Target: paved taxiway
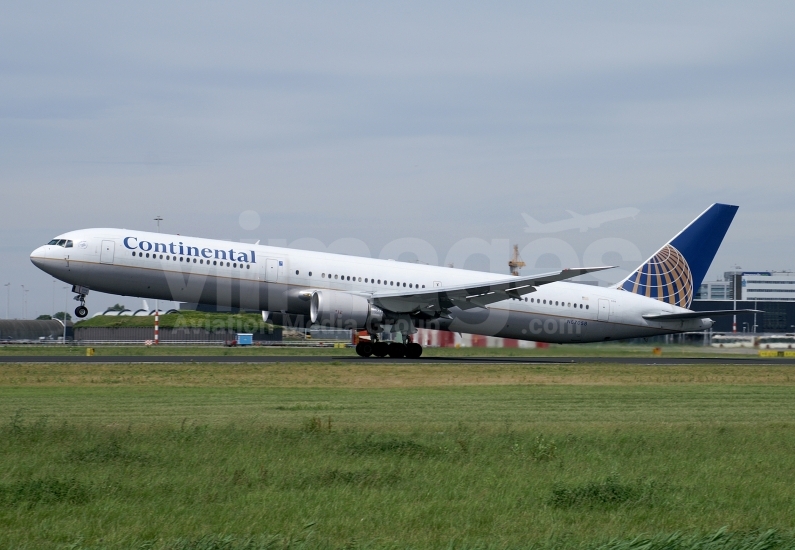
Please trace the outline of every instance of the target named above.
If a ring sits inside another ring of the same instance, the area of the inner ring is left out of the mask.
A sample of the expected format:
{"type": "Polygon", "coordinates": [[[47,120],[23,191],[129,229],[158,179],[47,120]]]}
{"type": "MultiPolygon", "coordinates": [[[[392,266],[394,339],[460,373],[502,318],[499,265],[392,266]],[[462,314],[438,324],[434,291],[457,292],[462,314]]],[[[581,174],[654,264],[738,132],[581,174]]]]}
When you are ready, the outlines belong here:
{"type": "Polygon", "coordinates": [[[239,356],[102,356],[0,356],[0,363],[102,363],[106,364],[119,363],[286,363],[325,363],[338,362],[354,364],[445,364],[453,363],[464,364],[606,364],[649,365],[795,365],[795,358],[725,357],[551,357],[429,357],[416,359],[364,358],[356,356],[287,356],[269,355],[239,356]]]}

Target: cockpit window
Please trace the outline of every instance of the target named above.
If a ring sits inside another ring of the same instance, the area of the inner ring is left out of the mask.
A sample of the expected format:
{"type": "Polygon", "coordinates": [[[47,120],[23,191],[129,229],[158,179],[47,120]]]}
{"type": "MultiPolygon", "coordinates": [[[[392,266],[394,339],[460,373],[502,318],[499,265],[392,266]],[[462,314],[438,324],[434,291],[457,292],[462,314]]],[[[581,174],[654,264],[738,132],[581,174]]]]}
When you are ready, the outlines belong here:
{"type": "Polygon", "coordinates": [[[72,240],[62,239],[53,239],[47,244],[50,245],[59,246],[67,248],[72,248],[73,246],[73,242],[72,240]]]}

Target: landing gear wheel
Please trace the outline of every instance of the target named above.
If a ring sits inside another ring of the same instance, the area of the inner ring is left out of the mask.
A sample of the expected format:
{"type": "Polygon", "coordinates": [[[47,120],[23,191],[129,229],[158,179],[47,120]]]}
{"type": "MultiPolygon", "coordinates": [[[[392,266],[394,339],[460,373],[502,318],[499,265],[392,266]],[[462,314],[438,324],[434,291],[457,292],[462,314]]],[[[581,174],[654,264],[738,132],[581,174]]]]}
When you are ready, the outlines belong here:
{"type": "Polygon", "coordinates": [[[75,315],[79,318],[85,318],[88,314],[88,309],[83,305],[79,305],[75,310],[75,315]]]}
{"type": "Polygon", "coordinates": [[[356,352],[359,356],[364,357],[370,357],[373,353],[373,345],[371,342],[361,341],[356,345],[356,352]]]}
{"type": "Polygon", "coordinates": [[[373,346],[373,355],[377,357],[382,358],[387,355],[388,351],[389,344],[385,342],[376,342],[373,346]]]}
{"type": "Polygon", "coordinates": [[[406,346],[400,343],[393,342],[388,345],[388,355],[392,358],[401,358],[405,357],[406,353],[406,346]]]}
{"type": "Polygon", "coordinates": [[[416,343],[410,343],[405,346],[406,350],[405,353],[405,358],[418,359],[422,354],[423,349],[421,345],[416,343]]]}

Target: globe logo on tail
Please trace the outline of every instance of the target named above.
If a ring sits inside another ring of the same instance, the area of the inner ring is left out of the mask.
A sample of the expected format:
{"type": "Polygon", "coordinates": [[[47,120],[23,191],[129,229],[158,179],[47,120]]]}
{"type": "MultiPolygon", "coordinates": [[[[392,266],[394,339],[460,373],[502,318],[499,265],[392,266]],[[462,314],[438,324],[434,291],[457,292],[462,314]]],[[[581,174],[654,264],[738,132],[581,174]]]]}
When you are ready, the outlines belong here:
{"type": "Polygon", "coordinates": [[[630,292],[659,300],[663,302],[685,308],[689,308],[693,298],[693,277],[689,266],[683,255],[675,248],[669,244],[658,251],[653,257],[630,276],[622,285],[623,289],[630,292]]]}

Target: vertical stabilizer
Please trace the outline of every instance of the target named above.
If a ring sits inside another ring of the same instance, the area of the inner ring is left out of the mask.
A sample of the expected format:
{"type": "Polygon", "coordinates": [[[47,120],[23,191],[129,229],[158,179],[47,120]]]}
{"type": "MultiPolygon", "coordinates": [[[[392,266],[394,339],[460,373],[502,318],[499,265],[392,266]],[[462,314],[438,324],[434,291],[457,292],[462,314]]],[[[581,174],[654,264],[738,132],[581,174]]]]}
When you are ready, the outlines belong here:
{"type": "Polygon", "coordinates": [[[737,206],[715,203],[705,211],[618,285],[621,289],[689,309],[692,302],[695,289],[699,288],[724,237],[739,207],[737,206]]]}

